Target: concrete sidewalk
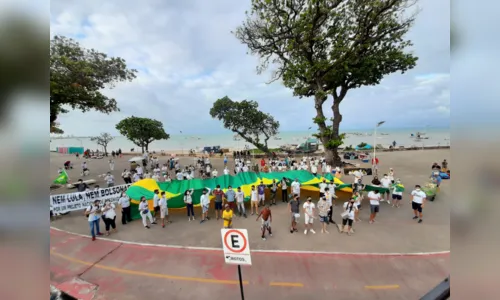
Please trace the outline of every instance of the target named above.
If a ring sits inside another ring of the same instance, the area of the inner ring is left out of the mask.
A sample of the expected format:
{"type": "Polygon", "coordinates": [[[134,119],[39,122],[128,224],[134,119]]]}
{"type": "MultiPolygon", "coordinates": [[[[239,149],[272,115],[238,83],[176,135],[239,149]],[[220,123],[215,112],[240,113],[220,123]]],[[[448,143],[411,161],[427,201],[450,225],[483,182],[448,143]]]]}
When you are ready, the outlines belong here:
{"type": "MultiPolygon", "coordinates": [[[[51,260],[50,265],[51,283],[58,288],[79,299],[158,299],[162,298],[175,299],[198,299],[202,298],[227,299],[240,299],[237,266],[224,264],[222,251],[192,250],[134,245],[98,240],[94,242],[87,238],[58,231],[51,230],[51,260]]],[[[438,283],[449,274],[449,254],[432,256],[377,256],[271,253],[252,253],[253,266],[249,267],[242,267],[245,295],[246,299],[272,298],[285,299],[321,299],[327,297],[338,299],[417,299],[438,283]]]]}

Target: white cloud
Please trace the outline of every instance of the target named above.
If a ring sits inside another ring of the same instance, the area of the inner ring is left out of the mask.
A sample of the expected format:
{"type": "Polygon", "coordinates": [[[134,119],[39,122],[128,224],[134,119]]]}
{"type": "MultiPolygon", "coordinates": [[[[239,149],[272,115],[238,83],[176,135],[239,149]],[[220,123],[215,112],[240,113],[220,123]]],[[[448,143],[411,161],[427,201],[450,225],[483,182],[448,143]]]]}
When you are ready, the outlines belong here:
{"type": "MultiPolygon", "coordinates": [[[[292,92],[277,82],[267,85],[270,75],[258,75],[254,71],[259,59],[246,54],[247,50],[231,33],[243,20],[245,11],[249,9],[250,1],[215,0],[211,1],[194,0],[185,2],[173,1],[149,0],[138,6],[136,1],[126,0],[100,1],[52,0],[51,5],[51,35],[63,35],[77,39],[83,46],[96,49],[110,55],[123,57],[131,67],[139,70],[138,78],[131,83],[120,83],[115,89],[104,92],[117,99],[121,112],[105,115],[93,112],[85,114],[74,112],[60,116],[59,121],[67,134],[88,135],[106,131],[116,133],[113,126],[125,116],[136,115],[162,120],[168,132],[198,132],[202,133],[222,130],[220,122],[210,118],[208,111],[215,100],[226,95],[235,100],[247,99],[258,101],[262,110],[274,114],[282,125],[282,130],[304,130],[311,126],[314,110],[310,100],[293,97],[292,92]]],[[[437,108],[442,106],[449,109],[449,29],[449,8],[443,7],[441,1],[423,0],[421,6],[423,10],[409,36],[415,44],[414,51],[420,57],[417,68],[403,75],[397,74],[386,77],[380,86],[363,88],[351,91],[342,106],[343,127],[369,127],[380,118],[391,119],[387,126],[418,125],[422,119],[406,112],[425,111],[430,122],[437,116],[443,119],[443,114],[437,108]],[[429,35],[428,27],[441,28],[429,35]]]]}

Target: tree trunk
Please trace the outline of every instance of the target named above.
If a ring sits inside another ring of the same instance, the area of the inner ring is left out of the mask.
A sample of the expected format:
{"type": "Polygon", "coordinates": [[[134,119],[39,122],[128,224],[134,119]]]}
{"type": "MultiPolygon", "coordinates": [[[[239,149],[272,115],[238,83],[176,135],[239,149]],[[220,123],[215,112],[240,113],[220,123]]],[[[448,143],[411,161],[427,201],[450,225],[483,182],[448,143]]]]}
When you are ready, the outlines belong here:
{"type": "MultiPolygon", "coordinates": [[[[340,138],[339,133],[340,124],[342,120],[342,116],[339,109],[340,101],[338,101],[334,96],[334,103],[332,107],[333,113],[332,139],[336,140],[340,138]]],[[[333,146],[335,147],[330,147],[329,151],[331,151],[332,160],[333,162],[332,166],[338,167],[342,167],[342,161],[339,155],[338,154],[338,147],[340,146],[333,146]]]]}
{"type": "Polygon", "coordinates": [[[148,152],[149,151],[148,146],[149,148],[149,144],[148,142],[145,146],[145,150],[148,152]]]}
{"type": "Polygon", "coordinates": [[[107,146],[103,146],[105,154],[105,156],[109,156],[106,154],[108,153],[107,150],[107,146]]]}
{"type": "Polygon", "coordinates": [[[143,144],[141,147],[142,153],[143,155],[145,153],[145,149],[143,144]]]}

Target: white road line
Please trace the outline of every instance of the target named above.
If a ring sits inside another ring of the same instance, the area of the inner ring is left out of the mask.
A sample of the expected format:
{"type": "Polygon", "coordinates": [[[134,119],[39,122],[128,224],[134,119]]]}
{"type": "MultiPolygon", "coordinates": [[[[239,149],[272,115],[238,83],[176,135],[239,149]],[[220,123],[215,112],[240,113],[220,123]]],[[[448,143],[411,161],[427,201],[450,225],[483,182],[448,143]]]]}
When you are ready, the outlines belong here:
{"type": "MultiPolygon", "coordinates": [[[[316,251],[285,250],[261,250],[257,249],[255,250],[251,250],[251,252],[262,253],[276,253],[299,254],[310,254],[333,255],[362,256],[427,256],[449,254],[450,251],[421,252],[411,253],[366,253],[338,252],[316,251]]],[[[178,245],[167,245],[159,244],[143,243],[119,240],[112,239],[106,238],[98,238],[101,240],[125,244],[143,246],[165,248],[192,250],[219,251],[223,248],[205,247],[184,246],[178,245]]],[[[87,238],[91,236],[71,232],[53,227],[49,227],[53,230],[87,238]]]]}

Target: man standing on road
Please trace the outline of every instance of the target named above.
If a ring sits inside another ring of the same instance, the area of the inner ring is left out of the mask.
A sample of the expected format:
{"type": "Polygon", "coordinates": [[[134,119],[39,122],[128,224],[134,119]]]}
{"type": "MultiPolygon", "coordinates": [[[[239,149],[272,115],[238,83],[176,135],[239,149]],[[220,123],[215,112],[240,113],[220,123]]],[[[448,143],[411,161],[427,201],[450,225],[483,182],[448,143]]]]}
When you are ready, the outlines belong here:
{"type": "MultiPolygon", "coordinates": [[[[383,178],[380,180],[382,187],[387,189],[387,191],[383,193],[385,194],[386,202],[390,204],[389,195],[390,197],[390,189],[392,182],[388,175],[386,174],[384,174],[383,178]]],[[[382,195],[382,199],[383,197],[384,195],[382,195]]]]}
{"type": "Polygon", "coordinates": [[[237,204],[238,212],[240,217],[243,215],[246,219],[246,212],[244,202],[244,193],[241,189],[241,187],[238,187],[235,196],[237,204]]]}
{"type": "Polygon", "coordinates": [[[153,202],[154,212],[153,217],[153,221],[156,222],[157,214],[160,213],[159,198],[159,190],[157,189],[155,190],[154,191],[153,202]]]}
{"type": "Polygon", "coordinates": [[[276,179],[273,179],[273,181],[270,189],[271,193],[271,197],[270,201],[271,201],[270,205],[276,205],[276,201],[277,185],[276,179]]]}
{"type": "Polygon", "coordinates": [[[304,215],[305,221],[305,227],[304,234],[308,234],[308,231],[314,234],[316,233],[313,229],[312,227],[314,218],[314,212],[316,208],[312,200],[309,196],[303,206],[304,215]]]}
{"type": "Polygon", "coordinates": [[[282,202],[288,202],[288,191],[287,180],[283,177],[280,183],[282,192],[282,202]]]}
{"type": "Polygon", "coordinates": [[[291,185],[292,190],[292,194],[295,194],[299,196],[299,200],[300,198],[300,184],[298,180],[298,178],[296,178],[294,182],[291,185]]]}
{"type": "Polygon", "coordinates": [[[214,189],[213,194],[215,197],[215,202],[214,200],[215,205],[215,209],[216,219],[218,221],[221,216],[222,212],[223,198],[225,195],[223,191],[221,190],[220,185],[217,185],[215,191],[214,189]]]}
{"type": "Polygon", "coordinates": [[[119,198],[118,203],[121,206],[122,210],[122,220],[121,218],[122,225],[124,225],[128,222],[130,222],[132,221],[131,217],[130,202],[130,198],[125,194],[127,193],[123,192],[121,197],[119,198]]]}
{"type": "Polygon", "coordinates": [[[324,180],[319,184],[319,196],[320,198],[324,196],[325,196],[325,190],[328,186],[327,182],[326,184],[326,179],[322,179],[324,180]]]}
{"type": "Polygon", "coordinates": [[[412,208],[414,212],[414,216],[413,219],[419,219],[418,223],[422,223],[423,214],[422,212],[422,208],[424,207],[426,200],[426,193],[421,190],[421,186],[416,184],[415,189],[411,193],[412,204],[412,208]]]}
{"type": "Polygon", "coordinates": [[[334,179],[332,179],[329,184],[328,187],[331,200],[332,206],[335,206],[335,202],[337,197],[336,196],[335,190],[337,186],[336,185],[334,182],[334,179]]]}
{"type": "Polygon", "coordinates": [[[235,200],[236,194],[234,190],[233,191],[232,186],[228,186],[228,189],[225,194],[226,195],[226,199],[227,203],[232,211],[234,211],[235,205],[235,200]]]}
{"type": "Polygon", "coordinates": [[[161,196],[159,200],[158,205],[160,208],[160,217],[162,221],[162,228],[166,227],[165,226],[165,218],[167,223],[167,224],[171,223],[168,218],[168,199],[167,199],[164,191],[162,191],[161,194],[161,196]]]}
{"type": "Polygon", "coordinates": [[[252,185],[251,188],[250,196],[251,208],[251,215],[254,215],[254,211],[255,209],[255,214],[257,214],[259,213],[258,204],[259,203],[258,198],[258,191],[256,190],[254,185],[252,185]]]}
{"type": "Polygon", "coordinates": [[[201,197],[200,198],[200,203],[202,210],[202,214],[200,224],[211,218],[208,217],[208,213],[210,201],[209,197],[210,189],[211,188],[205,188],[202,193],[201,197]]]}
{"type": "Polygon", "coordinates": [[[291,224],[290,233],[296,232],[298,231],[297,226],[297,221],[300,216],[299,209],[300,204],[299,201],[299,197],[295,194],[292,199],[289,201],[288,205],[288,209],[290,213],[291,217],[291,224]]]}
{"type": "Polygon", "coordinates": [[[378,212],[379,212],[379,208],[381,196],[378,190],[373,190],[375,191],[370,191],[367,196],[370,202],[370,207],[371,211],[369,224],[370,223],[371,224],[375,222],[375,218],[378,212]]]}
{"type": "Polygon", "coordinates": [[[265,206],[265,189],[266,187],[262,181],[261,181],[257,188],[258,190],[259,207],[261,206],[265,206]]]}
{"type": "Polygon", "coordinates": [[[321,233],[330,233],[326,230],[326,226],[329,220],[328,219],[328,213],[330,209],[330,206],[326,200],[326,196],[322,196],[318,202],[317,204],[318,214],[320,221],[322,225],[321,233]]]}
{"type": "Polygon", "coordinates": [[[265,236],[266,230],[269,232],[269,236],[272,237],[271,225],[272,221],[272,216],[271,211],[269,207],[269,205],[266,205],[264,209],[261,211],[257,217],[256,221],[258,221],[260,217],[262,220],[261,228],[262,234],[262,240],[266,240],[265,236]]]}

